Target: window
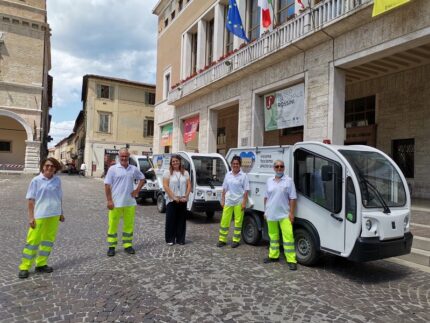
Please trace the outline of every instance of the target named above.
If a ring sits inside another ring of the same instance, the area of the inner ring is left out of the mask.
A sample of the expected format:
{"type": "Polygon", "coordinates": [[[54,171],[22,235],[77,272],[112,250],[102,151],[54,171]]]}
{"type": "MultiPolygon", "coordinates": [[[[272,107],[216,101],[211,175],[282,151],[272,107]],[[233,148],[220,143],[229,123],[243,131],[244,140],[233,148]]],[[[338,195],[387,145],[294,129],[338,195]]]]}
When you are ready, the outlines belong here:
{"type": "MultiPolygon", "coordinates": [[[[226,54],[232,51],[233,51],[233,38],[234,38],[231,33],[226,29],[228,28],[224,28],[225,35],[224,42],[224,54],[226,54]]],[[[224,20],[225,21],[227,21],[228,9],[228,7],[225,7],[224,20]]]]}
{"type": "Polygon", "coordinates": [[[165,74],[164,79],[164,87],[163,98],[166,99],[168,98],[168,94],[170,89],[170,73],[166,73],[168,74],[165,74]]]}
{"type": "Polygon", "coordinates": [[[156,104],[155,103],[155,93],[145,92],[145,104],[152,105],[156,104]]]}
{"type": "Polygon", "coordinates": [[[167,27],[168,25],[168,19],[167,17],[164,21],[164,26],[167,27]]]}
{"type": "Polygon", "coordinates": [[[356,194],[355,187],[351,178],[352,177],[348,177],[347,179],[346,192],[346,199],[345,203],[346,211],[345,210],[347,220],[353,223],[356,223],[357,217],[357,207],[356,194]]]}
{"type": "Polygon", "coordinates": [[[110,114],[108,113],[100,112],[99,115],[99,132],[108,133],[110,132],[110,114]]]}
{"type": "Polygon", "coordinates": [[[171,14],[171,19],[172,21],[175,17],[176,12],[174,10],[171,14]]]}
{"type": "Polygon", "coordinates": [[[97,85],[97,97],[99,98],[108,99],[112,99],[113,97],[113,89],[111,86],[105,85],[99,85],[101,84],[97,85]]]}
{"type": "Polygon", "coordinates": [[[180,12],[182,10],[183,6],[183,0],[179,0],[178,3],[178,12],[180,12]]]}
{"type": "Polygon", "coordinates": [[[207,23],[207,27],[206,44],[206,65],[209,65],[214,60],[213,53],[213,48],[214,28],[214,19],[213,19],[207,23]]]}
{"type": "Polygon", "coordinates": [[[250,39],[251,41],[256,39],[259,38],[260,34],[260,8],[258,5],[258,1],[256,0],[250,0],[250,26],[249,31],[250,39]]]}
{"type": "Polygon", "coordinates": [[[346,100],[345,107],[345,127],[348,128],[360,126],[364,126],[371,125],[375,124],[375,96],[366,97],[347,101],[346,100]]]}
{"type": "Polygon", "coordinates": [[[197,67],[197,33],[193,33],[192,35],[191,33],[191,66],[190,75],[196,73],[197,67]]]}
{"type": "Polygon", "coordinates": [[[295,0],[279,0],[278,4],[277,17],[279,23],[281,24],[292,18],[294,18],[295,14],[295,0]]]}
{"type": "Polygon", "coordinates": [[[0,152],[11,152],[11,142],[7,141],[0,141],[0,152]]]}
{"type": "Polygon", "coordinates": [[[392,140],[392,153],[393,159],[399,167],[403,173],[406,178],[414,178],[414,138],[408,139],[392,140]]]}
{"type": "Polygon", "coordinates": [[[144,129],[143,136],[146,137],[153,137],[154,133],[154,120],[151,118],[146,118],[144,121],[144,129]]]}
{"type": "Polygon", "coordinates": [[[342,167],[337,163],[328,159],[323,158],[307,151],[303,149],[299,149],[294,153],[295,163],[295,184],[298,192],[299,192],[314,202],[333,213],[340,213],[342,206],[342,167]]]}

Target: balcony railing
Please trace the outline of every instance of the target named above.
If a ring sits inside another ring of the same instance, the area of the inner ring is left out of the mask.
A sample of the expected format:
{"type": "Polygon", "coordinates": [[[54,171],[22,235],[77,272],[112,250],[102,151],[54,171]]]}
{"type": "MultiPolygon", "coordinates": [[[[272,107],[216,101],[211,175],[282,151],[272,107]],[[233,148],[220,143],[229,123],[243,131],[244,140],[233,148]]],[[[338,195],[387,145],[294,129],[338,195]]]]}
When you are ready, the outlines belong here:
{"type": "Polygon", "coordinates": [[[305,10],[302,14],[262,36],[253,42],[238,50],[209,68],[199,73],[194,77],[181,83],[170,91],[168,97],[168,102],[172,103],[202,88],[235,72],[244,68],[252,63],[276,52],[288,46],[311,33],[318,31],[326,25],[368,3],[374,0],[325,0],[310,9],[305,10]]]}

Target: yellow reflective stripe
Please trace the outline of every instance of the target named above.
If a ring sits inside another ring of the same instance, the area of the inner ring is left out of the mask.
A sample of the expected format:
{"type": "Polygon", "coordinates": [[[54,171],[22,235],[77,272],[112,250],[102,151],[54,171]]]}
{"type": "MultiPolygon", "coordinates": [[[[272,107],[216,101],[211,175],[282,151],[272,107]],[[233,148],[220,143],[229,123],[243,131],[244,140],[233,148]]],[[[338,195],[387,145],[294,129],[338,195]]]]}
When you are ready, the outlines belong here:
{"type": "Polygon", "coordinates": [[[270,246],[270,249],[273,250],[279,250],[279,246],[274,247],[276,246],[270,246]]]}
{"type": "Polygon", "coordinates": [[[240,232],[239,234],[234,234],[233,237],[238,238],[242,237],[241,236],[240,232]]]}
{"type": "Polygon", "coordinates": [[[29,250],[38,250],[39,245],[34,245],[26,244],[25,248],[29,250]]]}
{"type": "Polygon", "coordinates": [[[31,255],[24,253],[23,252],[22,257],[30,260],[34,259],[36,255],[31,255]]]}
{"type": "Polygon", "coordinates": [[[116,238],[117,236],[117,234],[108,234],[108,237],[112,238],[116,238]]]}
{"type": "Polygon", "coordinates": [[[123,232],[123,235],[121,236],[126,237],[132,237],[133,235],[133,233],[129,233],[123,232]]]}
{"type": "Polygon", "coordinates": [[[40,250],[39,253],[40,256],[44,256],[48,257],[50,254],[50,252],[48,251],[40,250]]]}
{"type": "Polygon", "coordinates": [[[284,242],[283,245],[286,246],[294,246],[294,242],[284,242]]]}
{"type": "Polygon", "coordinates": [[[243,228],[241,227],[234,227],[234,230],[241,230],[243,228]]]}

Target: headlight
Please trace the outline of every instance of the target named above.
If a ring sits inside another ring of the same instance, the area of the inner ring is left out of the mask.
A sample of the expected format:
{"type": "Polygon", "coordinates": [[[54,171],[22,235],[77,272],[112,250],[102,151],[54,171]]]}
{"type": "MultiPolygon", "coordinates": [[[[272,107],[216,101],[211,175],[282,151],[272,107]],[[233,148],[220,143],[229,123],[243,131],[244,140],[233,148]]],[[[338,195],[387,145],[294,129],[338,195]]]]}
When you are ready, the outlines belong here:
{"type": "Polygon", "coordinates": [[[404,219],[404,230],[406,230],[408,228],[409,224],[409,215],[406,215],[404,219]]]}
{"type": "Polygon", "coordinates": [[[370,219],[367,219],[365,224],[368,231],[370,231],[372,227],[372,223],[370,219]]]}
{"type": "Polygon", "coordinates": [[[197,194],[196,192],[197,197],[202,197],[203,195],[203,191],[197,190],[197,194]]]}

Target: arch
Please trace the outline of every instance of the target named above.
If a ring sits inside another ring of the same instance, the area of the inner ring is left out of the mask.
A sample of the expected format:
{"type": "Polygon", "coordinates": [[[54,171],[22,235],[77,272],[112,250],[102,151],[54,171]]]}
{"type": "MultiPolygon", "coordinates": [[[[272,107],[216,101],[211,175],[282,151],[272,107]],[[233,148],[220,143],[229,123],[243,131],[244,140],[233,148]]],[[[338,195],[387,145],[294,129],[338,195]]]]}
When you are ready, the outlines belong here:
{"type": "Polygon", "coordinates": [[[27,141],[33,142],[33,133],[31,128],[22,117],[15,113],[7,110],[0,109],[0,116],[4,116],[9,117],[19,122],[24,128],[27,134],[27,141]]]}

